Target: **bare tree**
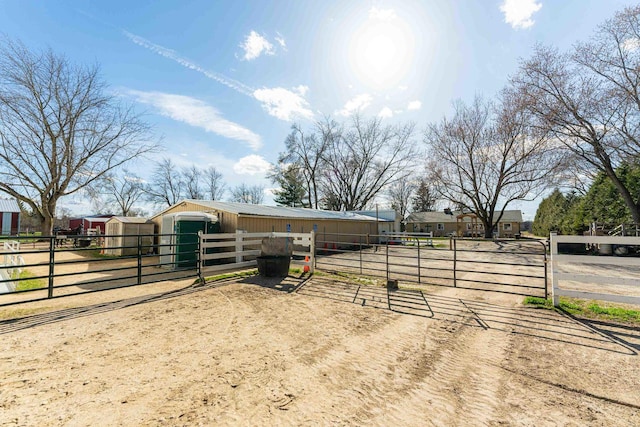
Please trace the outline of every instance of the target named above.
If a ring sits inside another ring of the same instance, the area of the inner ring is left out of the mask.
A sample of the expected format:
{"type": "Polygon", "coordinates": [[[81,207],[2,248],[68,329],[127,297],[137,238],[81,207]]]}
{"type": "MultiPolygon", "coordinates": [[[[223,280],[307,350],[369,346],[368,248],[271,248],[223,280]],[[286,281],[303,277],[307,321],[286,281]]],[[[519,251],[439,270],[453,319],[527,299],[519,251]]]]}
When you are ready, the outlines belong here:
{"type": "Polygon", "coordinates": [[[125,169],[119,176],[112,173],[106,175],[86,189],[98,213],[115,213],[125,216],[134,216],[141,212],[141,208],[135,208],[135,204],[141,200],[145,194],[143,182],[141,178],[125,169]],[[117,207],[117,212],[114,211],[114,206],[117,207]]]}
{"type": "Polygon", "coordinates": [[[519,71],[512,79],[513,90],[525,101],[540,127],[551,131],[556,139],[573,154],[575,166],[582,171],[588,171],[587,177],[592,177],[599,171],[605,173],[619,192],[636,223],[640,223],[640,199],[616,172],[623,163],[637,163],[640,152],[640,7],[626,8],[599,27],[590,41],[577,44],[572,54],[559,52],[551,48],[538,46],[533,56],[522,63],[519,71]]]}
{"type": "Polygon", "coordinates": [[[410,180],[408,176],[405,176],[389,186],[387,193],[391,201],[391,206],[395,211],[399,213],[402,219],[406,217],[409,211],[409,207],[411,199],[415,192],[417,187],[415,182],[410,180]]]}
{"type": "Polygon", "coordinates": [[[150,182],[143,188],[148,200],[156,205],[162,205],[171,206],[175,204],[183,198],[182,189],[184,187],[181,174],[176,165],[169,158],[165,158],[157,163],[152,175],[150,182]]]}
{"type": "Polygon", "coordinates": [[[322,184],[326,193],[337,199],[339,208],[346,210],[358,210],[365,209],[369,203],[389,185],[411,173],[418,155],[416,145],[412,138],[415,127],[413,123],[394,126],[384,126],[379,118],[364,120],[356,114],[352,119],[350,127],[344,130],[334,128],[331,134],[331,141],[323,155],[323,175],[322,184]]]}
{"type": "Polygon", "coordinates": [[[549,146],[546,135],[537,133],[530,127],[528,115],[515,98],[507,95],[496,105],[478,98],[469,107],[460,101],[454,104],[456,114],[449,120],[445,118],[439,123],[430,125],[424,136],[433,162],[433,179],[439,196],[476,214],[484,226],[485,237],[491,237],[495,226],[500,220],[506,207],[515,200],[527,200],[535,197],[548,186],[558,161],[555,151],[549,146]]]}
{"type": "Polygon", "coordinates": [[[198,166],[193,165],[189,167],[183,168],[182,173],[182,180],[184,187],[185,196],[186,198],[198,200],[203,198],[204,194],[201,188],[200,183],[203,172],[197,167],[198,166]]]}
{"type": "Polygon", "coordinates": [[[222,179],[222,175],[215,167],[211,166],[204,170],[203,174],[203,178],[205,191],[205,195],[211,200],[218,200],[222,199],[226,190],[225,185],[222,179]]]}
{"type": "Polygon", "coordinates": [[[280,154],[279,163],[292,163],[300,170],[306,184],[306,192],[308,200],[308,206],[318,209],[321,196],[320,187],[321,172],[323,165],[323,158],[324,154],[333,141],[335,134],[340,132],[340,128],[337,123],[327,118],[324,122],[320,122],[316,123],[315,131],[308,134],[304,132],[299,124],[294,124],[291,132],[285,141],[286,152],[280,154]]]}
{"type": "Polygon", "coordinates": [[[0,43],[0,190],[27,204],[42,222],[42,233],[51,233],[57,204],[60,198],[78,192],[111,170],[155,148],[149,141],[149,127],[130,109],[120,106],[114,97],[105,93],[106,85],[100,78],[98,66],[86,67],[72,65],[67,59],[48,50],[42,53],[31,53],[22,43],[3,39],[0,43]]]}
{"type": "Polygon", "coordinates": [[[249,186],[243,183],[233,189],[232,190],[232,201],[234,202],[254,204],[262,204],[264,199],[264,187],[259,185],[249,186]]]}

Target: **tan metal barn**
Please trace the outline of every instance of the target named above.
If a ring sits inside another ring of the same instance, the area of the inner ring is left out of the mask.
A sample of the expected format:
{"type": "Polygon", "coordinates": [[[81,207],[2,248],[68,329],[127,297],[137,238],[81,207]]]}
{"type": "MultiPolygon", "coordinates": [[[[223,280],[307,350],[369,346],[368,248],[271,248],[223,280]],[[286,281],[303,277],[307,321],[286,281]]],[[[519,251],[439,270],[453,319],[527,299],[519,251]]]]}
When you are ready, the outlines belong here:
{"type": "Polygon", "coordinates": [[[118,256],[137,255],[138,251],[138,236],[141,236],[142,254],[146,253],[152,249],[154,240],[154,223],[147,218],[115,216],[109,219],[106,223],[106,233],[104,245],[104,253],[107,255],[118,256]]]}
{"type": "Polygon", "coordinates": [[[377,235],[377,223],[387,220],[381,219],[377,221],[374,217],[348,212],[340,212],[300,208],[257,205],[250,204],[200,200],[184,200],[155,215],[151,219],[156,225],[156,230],[159,230],[163,215],[186,211],[199,211],[217,215],[221,225],[221,233],[231,233],[241,230],[248,232],[282,232],[307,233],[313,230],[317,233],[318,239],[348,243],[352,243],[359,240],[348,234],[361,235],[377,235]]]}

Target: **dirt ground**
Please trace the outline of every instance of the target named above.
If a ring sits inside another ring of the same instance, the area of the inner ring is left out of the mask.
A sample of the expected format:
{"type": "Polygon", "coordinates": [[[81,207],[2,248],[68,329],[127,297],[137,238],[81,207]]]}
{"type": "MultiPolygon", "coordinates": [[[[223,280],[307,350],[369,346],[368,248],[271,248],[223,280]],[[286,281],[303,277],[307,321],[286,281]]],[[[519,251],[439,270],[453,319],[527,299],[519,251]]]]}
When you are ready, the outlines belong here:
{"type": "Polygon", "coordinates": [[[521,297],[440,287],[393,291],[315,276],[311,279],[290,277],[283,281],[249,278],[192,287],[192,280],[154,284],[1,308],[0,316],[16,318],[0,321],[0,425],[65,425],[404,425],[413,426],[488,425],[640,426],[640,329],[626,326],[575,319],[555,312],[521,307],[521,297]]]}

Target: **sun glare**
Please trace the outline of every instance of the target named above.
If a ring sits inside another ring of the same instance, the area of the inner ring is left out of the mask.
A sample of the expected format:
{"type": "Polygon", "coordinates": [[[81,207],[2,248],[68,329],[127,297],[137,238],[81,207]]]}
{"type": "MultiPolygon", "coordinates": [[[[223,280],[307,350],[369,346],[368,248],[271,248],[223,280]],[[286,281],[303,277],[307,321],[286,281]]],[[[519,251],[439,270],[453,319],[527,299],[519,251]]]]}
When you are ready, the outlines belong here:
{"type": "Polygon", "coordinates": [[[356,30],[351,39],[349,50],[349,56],[352,69],[356,76],[362,83],[375,89],[387,89],[397,86],[403,79],[409,71],[413,61],[413,53],[415,45],[414,36],[409,25],[396,16],[385,19],[379,19],[371,18],[364,22],[362,26],[356,30]]]}

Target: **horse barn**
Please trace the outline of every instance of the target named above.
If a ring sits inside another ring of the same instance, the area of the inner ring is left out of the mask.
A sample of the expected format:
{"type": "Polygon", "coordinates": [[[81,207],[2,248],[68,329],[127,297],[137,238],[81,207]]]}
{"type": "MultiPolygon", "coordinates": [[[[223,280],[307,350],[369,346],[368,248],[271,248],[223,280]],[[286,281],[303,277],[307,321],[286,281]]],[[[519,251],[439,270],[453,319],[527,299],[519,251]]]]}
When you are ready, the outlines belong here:
{"type": "Polygon", "coordinates": [[[313,230],[318,234],[321,240],[330,240],[347,243],[352,243],[355,239],[352,235],[376,235],[379,222],[387,220],[351,212],[341,212],[301,208],[270,206],[241,203],[199,200],[184,200],[155,215],[151,219],[156,225],[156,231],[160,230],[163,216],[179,212],[203,212],[215,215],[219,220],[222,233],[234,233],[238,230],[249,232],[279,232],[308,233],[313,230]]]}

